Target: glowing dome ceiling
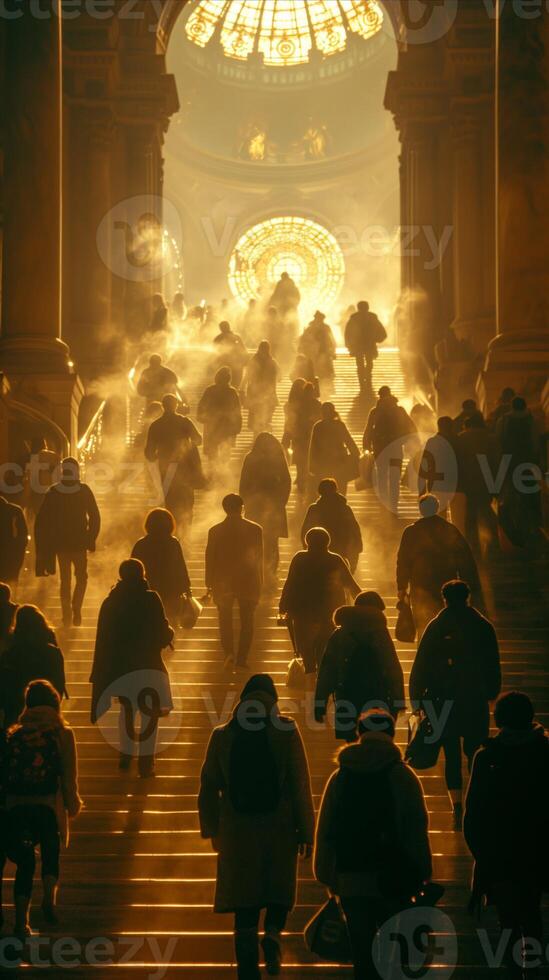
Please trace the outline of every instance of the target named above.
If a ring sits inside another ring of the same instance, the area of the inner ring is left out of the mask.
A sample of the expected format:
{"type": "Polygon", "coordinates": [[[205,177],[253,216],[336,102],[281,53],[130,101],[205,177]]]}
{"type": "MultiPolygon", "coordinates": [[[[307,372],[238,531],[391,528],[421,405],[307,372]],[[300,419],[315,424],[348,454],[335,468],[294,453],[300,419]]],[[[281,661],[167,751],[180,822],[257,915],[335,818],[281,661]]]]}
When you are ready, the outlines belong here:
{"type": "Polygon", "coordinates": [[[186,23],[186,36],[198,46],[203,47],[217,34],[226,57],[245,61],[254,52],[260,52],[267,66],[291,66],[307,63],[314,48],[326,56],[344,51],[350,33],[366,39],[379,32],[383,24],[383,12],[377,0],[197,0],[186,23]]]}

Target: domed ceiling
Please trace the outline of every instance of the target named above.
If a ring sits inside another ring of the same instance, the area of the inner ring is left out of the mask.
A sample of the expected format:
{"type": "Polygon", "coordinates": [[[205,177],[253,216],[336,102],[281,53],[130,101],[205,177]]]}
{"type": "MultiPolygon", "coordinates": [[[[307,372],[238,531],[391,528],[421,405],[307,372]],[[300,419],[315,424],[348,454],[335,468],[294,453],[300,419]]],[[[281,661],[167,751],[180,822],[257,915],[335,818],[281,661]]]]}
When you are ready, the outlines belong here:
{"type": "Polygon", "coordinates": [[[315,50],[328,57],[344,51],[350,34],[367,39],[378,33],[383,25],[383,11],[377,0],[197,0],[185,24],[186,35],[191,42],[203,48],[216,36],[226,57],[244,61],[254,54],[261,55],[266,67],[305,65],[315,50]]]}

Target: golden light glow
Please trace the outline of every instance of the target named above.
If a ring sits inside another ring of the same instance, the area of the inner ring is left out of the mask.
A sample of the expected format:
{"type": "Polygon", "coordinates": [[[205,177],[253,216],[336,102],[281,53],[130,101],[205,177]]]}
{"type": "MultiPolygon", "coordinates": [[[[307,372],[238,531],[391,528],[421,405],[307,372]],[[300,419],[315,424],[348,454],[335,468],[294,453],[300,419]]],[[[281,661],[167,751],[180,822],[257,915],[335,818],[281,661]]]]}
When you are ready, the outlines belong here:
{"type": "Polygon", "coordinates": [[[265,221],[250,228],[239,240],[232,254],[229,267],[229,284],[234,295],[245,305],[253,298],[267,300],[282,272],[288,272],[296,282],[302,294],[303,309],[319,308],[327,311],[337,298],[344,282],[345,274],[344,258],[337,240],[326,228],[311,220],[297,216],[280,216],[265,221]]]}
{"type": "Polygon", "coordinates": [[[269,66],[289,66],[303,64],[309,60],[311,51],[315,48],[326,56],[345,51],[349,32],[367,39],[380,32],[383,24],[383,12],[378,0],[198,0],[186,24],[186,36],[199,47],[205,47],[217,31],[226,57],[245,60],[256,51],[263,55],[265,64],[269,66]]]}

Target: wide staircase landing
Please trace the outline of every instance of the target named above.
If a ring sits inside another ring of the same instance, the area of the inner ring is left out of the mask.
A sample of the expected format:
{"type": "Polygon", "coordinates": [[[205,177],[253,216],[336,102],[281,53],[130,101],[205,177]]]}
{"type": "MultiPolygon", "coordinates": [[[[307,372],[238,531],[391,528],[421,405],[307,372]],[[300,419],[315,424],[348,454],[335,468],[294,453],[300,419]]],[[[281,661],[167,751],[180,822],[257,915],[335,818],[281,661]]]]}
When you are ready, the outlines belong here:
{"type": "MultiPolygon", "coordinates": [[[[38,882],[33,926],[41,935],[26,948],[26,975],[45,971],[60,977],[63,963],[71,964],[69,975],[112,977],[127,969],[132,977],[234,977],[231,918],[212,913],[216,858],[199,834],[196,804],[200,766],[213,725],[227,717],[247,676],[232,677],[223,672],[215,610],[207,607],[192,633],[179,631],[169,667],[176,709],[162,724],[164,748],[157,761],[157,778],[146,782],[117,771],[114,713],[100,731],[89,723],[90,688],[88,683],[99,603],[116,579],[118,561],[127,556],[150,502],[141,479],[129,479],[117,493],[100,494],[105,526],[97,555],[92,558],[83,627],[59,635],[66,656],[69,698],[66,714],[77,736],[80,760],[80,788],[86,807],[72,826],[71,848],[63,855],[60,897],[62,924],[52,933],[40,919],[38,882]],[[64,936],[76,941],[71,951],[53,943],[64,936]]],[[[541,568],[506,565],[493,572],[489,592],[501,642],[505,687],[526,689],[534,696],[540,719],[549,724],[547,631],[541,617],[541,568]]],[[[456,975],[465,978],[487,975],[488,969],[474,925],[465,912],[471,864],[462,836],[452,830],[451,814],[440,767],[422,777],[428,805],[435,878],[447,887],[440,906],[458,935],[459,957],[456,975]]],[[[336,746],[332,729],[316,726],[283,684],[291,649],[286,631],[276,626],[277,594],[265,597],[259,610],[250,672],[268,671],[278,684],[282,707],[297,716],[306,743],[316,805],[332,767],[336,746]]],[[[398,527],[385,520],[373,493],[358,493],[351,487],[349,497],[363,528],[365,548],[356,576],[364,588],[377,588],[384,596],[391,631],[396,620],[394,566],[400,531],[417,513],[413,495],[403,492],[398,527]]],[[[297,977],[350,975],[350,967],[321,964],[305,950],[301,930],[324,899],[323,889],[314,882],[310,862],[301,862],[297,906],[289,920],[283,973],[297,977]]],[[[251,443],[250,433],[244,432],[238,442],[225,485],[199,496],[192,539],[186,550],[195,595],[204,590],[204,547],[207,528],[220,518],[221,492],[238,486],[235,465],[251,443]]],[[[359,440],[370,405],[368,399],[357,399],[353,364],[348,357],[339,356],[333,400],[359,440]]],[[[387,382],[402,399],[406,394],[396,351],[382,351],[374,371],[374,388],[387,382]]],[[[292,495],[290,509],[291,539],[282,543],[280,582],[296,549],[303,505],[292,495]]],[[[56,625],[61,617],[54,583],[36,590],[30,579],[20,599],[36,593],[56,625]]],[[[414,655],[413,646],[397,644],[407,680],[414,655]]],[[[402,747],[406,739],[405,720],[400,721],[397,739],[402,747]]],[[[275,417],[275,433],[281,434],[282,410],[275,417]]],[[[493,918],[488,914],[484,923],[493,932],[493,918]]],[[[284,402],[288,385],[279,392],[284,402]]]]}

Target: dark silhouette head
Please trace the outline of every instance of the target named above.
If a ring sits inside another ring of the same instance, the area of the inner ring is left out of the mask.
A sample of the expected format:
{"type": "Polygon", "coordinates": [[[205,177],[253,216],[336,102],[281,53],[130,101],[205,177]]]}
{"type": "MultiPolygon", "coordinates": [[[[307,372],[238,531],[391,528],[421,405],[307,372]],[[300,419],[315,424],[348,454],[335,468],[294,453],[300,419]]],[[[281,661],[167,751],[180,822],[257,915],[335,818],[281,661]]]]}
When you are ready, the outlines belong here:
{"type": "Polygon", "coordinates": [[[292,384],[289,394],[288,401],[291,402],[299,401],[302,395],[305,390],[307,384],[308,384],[304,378],[297,378],[292,384]]]}
{"type": "Polygon", "coordinates": [[[226,366],[223,366],[216,372],[214,380],[216,385],[223,386],[230,386],[232,379],[232,373],[230,368],[226,366]]]}
{"type": "Polygon", "coordinates": [[[240,495],[234,493],[230,493],[223,498],[222,503],[223,509],[228,516],[238,516],[243,512],[244,502],[240,495]]]}
{"type": "Polygon", "coordinates": [[[322,419],[327,421],[330,420],[334,420],[339,418],[338,414],[335,407],[333,403],[329,402],[323,402],[321,409],[322,419]]]}
{"type": "Polygon", "coordinates": [[[267,432],[263,432],[258,434],[253,445],[253,452],[265,456],[274,456],[282,454],[282,447],[278,440],[272,433],[267,432]]]}
{"type": "Polygon", "coordinates": [[[144,523],[144,529],[147,534],[154,536],[161,536],[165,535],[170,536],[174,534],[176,527],[175,520],[171,512],[165,508],[154,508],[148,514],[144,523]]]}
{"type": "Polygon", "coordinates": [[[391,397],[392,393],[389,386],[384,385],[380,388],[378,392],[378,396],[381,400],[385,398],[391,397]]]}
{"type": "Polygon", "coordinates": [[[37,454],[47,449],[46,439],[42,436],[41,436],[31,438],[30,449],[31,454],[37,454]]]}
{"type": "Polygon", "coordinates": [[[372,708],[362,714],[359,718],[357,726],[357,733],[359,737],[374,733],[381,733],[387,735],[391,738],[395,738],[395,721],[388,711],[378,708],[372,708]]]}
{"type": "Polygon", "coordinates": [[[314,313],[313,322],[317,322],[322,323],[326,320],[326,315],[322,312],[318,310],[314,313]]]}
{"type": "Polygon", "coordinates": [[[219,327],[220,333],[223,334],[227,334],[231,332],[231,327],[229,322],[225,320],[221,322],[220,321],[219,327]]]}
{"type": "Polygon", "coordinates": [[[286,271],[281,274],[281,280],[289,280],[290,278],[290,276],[288,272],[286,271]]]}
{"type": "Polygon", "coordinates": [[[499,696],[494,711],[494,719],[498,729],[507,729],[517,731],[528,731],[531,727],[534,720],[534,709],[530,698],[522,692],[512,691],[499,696]]]}
{"type": "Polygon", "coordinates": [[[309,530],[305,537],[305,541],[308,551],[313,552],[325,552],[329,550],[331,539],[328,531],[320,527],[314,527],[309,530]]]}
{"type": "Polygon", "coordinates": [[[337,481],[333,478],[323,478],[318,485],[318,492],[320,496],[324,498],[336,496],[338,492],[338,486],[337,481]]]}
{"type": "Polygon", "coordinates": [[[50,643],[54,641],[54,634],[52,628],[44,615],[36,605],[26,604],[18,608],[15,619],[14,631],[13,635],[15,640],[32,643],[35,642],[43,642],[50,643]]]}
{"type": "Polygon", "coordinates": [[[481,411],[477,409],[465,420],[465,429],[479,429],[485,427],[485,421],[481,411]]]}
{"type": "Polygon", "coordinates": [[[510,387],[505,387],[502,392],[500,398],[500,402],[505,405],[510,404],[515,397],[516,397],[516,393],[514,389],[510,387]]]}
{"type": "Polygon", "coordinates": [[[262,340],[258,345],[257,354],[261,357],[267,358],[266,357],[270,356],[271,350],[270,342],[266,340],[262,340]]]}
{"type": "Polygon", "coordinates": [[[357,307],[358,311],[366,313],[367,312],[369,312],[370,307],[368,302],[366,301],[359,301],[357,305],[357,307]]]}
{"type": "Polygon", "coordinates": [[[384,611],[386,607],[383,599],[378,593],[372,590],[373,591],[364,591],[358,594],[353,605],[360,608],[366,607],[375,608],[381,611],[384,611]]]}
{"type": "Polygon", "coordinates": [[[468,604],[471,594],[470,586],[464,581],[456,579],[448,582],[442,587],[441,594],[447,606],[451,607],[464,606],[468,604]]]}
{"type": "Polygon", "coordinates": [[[278,692],[271,676],[263,673],[254,675],[248,680],[243,689],[240,696],[241,700],[252,697],[255,694],[263,694],[268,696],[276,702],[278,701],[278,692]]]}
{"type": "Polygon", "coordinates": [[[66,457],[61,464],[61,482],[65,484],[72,484],[80,482],[80,467],[78,461],[73,457],[66,457]]]}
{"type": "Polygon", "coordinates": [[[176,414],[178,405],[178,400],[176,396],[172,394],[165,394],[162,399],[162,405],[163,409],[166,414],[171,415],[176,414]]]}
{"type": "Polygon", "coordinates": [[[6,605],[10,602],[11,598],[11,589],[9,585],[5,583],[0,583],[0,606],[6,605]]]}
{"type": "Polygon", "coordinates": [[[135,584],[145,581],[145,569],[143,563],[136,559],[130,558],[122,562],[119,568],[119,577],[122,582],[130,584],[135,584]]]}
{"type": "Polygon", "coordinates": [[[520,412],[527,410],[527,401],[522,397],[518,396],[512,399],[512,407],[513,411],[520,412]]]}
{"type": "Polygon", "coordinates": [[[149,366],[155,369],[159,368],[162,364],[162,357],[158,354],[152,354],[149,360],[149,366]]]}
{"type": "Polygon", "coordinates": [[[425,518],[428,517],[432,517],[438,514],[440,506],[438,498],[433,494],[424,494],[419,501],[419,509],[421,517],[425,518]]]}
{"type": "Polygon", "coordinates": [[[466,399],[462,404],[462,411],[466,413],[472,413],[476,411],[477,407],[476,402],[472,399],[466,399]]]}
{"type": "Polygon", "coordinates": [[[46,707],[53,708],[56,712],[60,713],[61,703],[61,699],[57,691],[49,681],[41,679],[37,679],[30,682],[25,691],[25,702],[26,708],[31,709],[41,707],[46,707]]]}
{"type": "Polygon", "coordinates": [[[437,428],[440,435],[447,436],[453,433],[453,421],[451,417],[447,416],[442,416],[437,421],[437,428]]]}

